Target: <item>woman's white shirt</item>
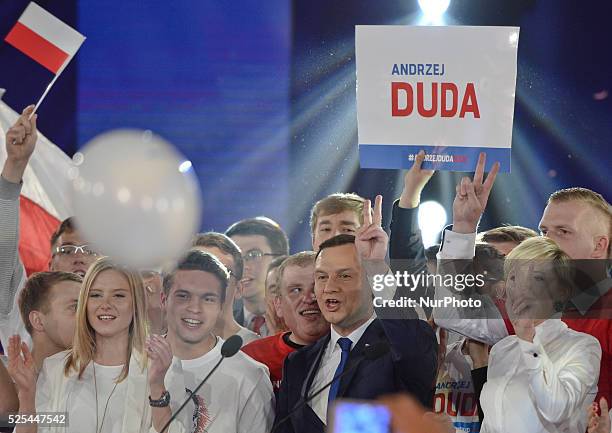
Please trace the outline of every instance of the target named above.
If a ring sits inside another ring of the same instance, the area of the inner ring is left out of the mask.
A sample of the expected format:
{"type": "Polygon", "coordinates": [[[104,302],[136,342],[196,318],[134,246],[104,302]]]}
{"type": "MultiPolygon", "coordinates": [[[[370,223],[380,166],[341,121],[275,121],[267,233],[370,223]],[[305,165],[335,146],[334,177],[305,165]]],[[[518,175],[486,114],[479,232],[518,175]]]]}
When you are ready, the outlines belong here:
{"type": "Polygon", "coordinates": [[[482,390],[480,401],[484,416],[481,432],[485,433],[514,431],[524,433],[557,432],[586,432],[586,409],[596,396],[601,356],[601,348],[598,340],[587,334],[571,330],[560,319],[550,319],[536,326],[533,344],[514,335],[506,337],[494,345],[490,353],[487,381],[482,390]]]}

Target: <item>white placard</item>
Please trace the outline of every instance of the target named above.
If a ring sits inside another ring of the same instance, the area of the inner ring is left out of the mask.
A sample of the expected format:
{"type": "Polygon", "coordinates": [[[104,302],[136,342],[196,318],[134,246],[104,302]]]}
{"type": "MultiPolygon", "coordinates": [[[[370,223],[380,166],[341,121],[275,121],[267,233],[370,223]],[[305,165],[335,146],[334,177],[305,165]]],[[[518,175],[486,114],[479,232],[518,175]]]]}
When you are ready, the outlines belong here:
{"type": "Polygon", "coordinates": [[[360,163],[362,168],[408,168],[421,148],[427,153],[424,168],[435,168],[439,170],[473,171],[480,152],[487,152],[487,169],[496,161],[500,162],[502,172],[510,172],[511,143],[515,93],[519,27],[427,26],[356,26],[357,104],[360,163]]]}

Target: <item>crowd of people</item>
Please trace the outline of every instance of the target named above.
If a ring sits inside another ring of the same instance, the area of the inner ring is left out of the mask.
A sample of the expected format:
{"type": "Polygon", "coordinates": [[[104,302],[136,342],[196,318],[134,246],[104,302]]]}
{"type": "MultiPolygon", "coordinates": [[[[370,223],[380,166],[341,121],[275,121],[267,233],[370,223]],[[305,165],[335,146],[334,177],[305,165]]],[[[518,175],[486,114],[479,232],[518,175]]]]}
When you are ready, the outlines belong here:
{"type": "Polygon", "coordinates": [[[417,223],[420,196],[434,172],[422,169],[423,151],[405,176],[402,194],[393,204],[389,235],[383,228],[381,195],[371,201],[352,193],[337,193],[320,199],[311,209],[312,250],[291,254],[287,236],[276,222],[260,216],[233,223],[225,232],[197,233],[189,250],[166,269],[130,269],[99,252],[83,238],[73,217],[62,222],[50,240],[51,258],[48,270],[27,276],[19,256],[19,199],[22,177],[37,142],[36,115],[29,119],[29,107],[6,134],[7,156],[0,179],[0,341],[5,353],[0,364],[0,415],[67,414],[68,424],[25,421],[14,426],[17,433],[50,432],[260,432],[311,433],[329,431],[335,399],[378,400],[392,412],[394,432],[538,432],[611,433],[609,405],[612,399],[612,288],[609,263],[612,215],[609,203],[599,193],[579,187],[556,191],[546,202],[538,232],[522,227],[504,225],[478,234],[478,226],[496,179],[498,164],[485,176],[486,155],[481,155],[472,178],[464,177],[456,187],[452,225],[443,230],[441,245],[425,250],[417,223]],[[402,287],[393,276],[397,272],[435,276],[480,275],[484,284],[468,288],[441,283],[447,279],[422,279],[418,287],[402,287]],[[222,347],[235,335],[242,337],[242,350],[227,358],[222,347]],[[478,300],[478,307],[442,306],[433,300],[478,300]],[[414,306],[387,307],[406,297],[426,301],[414,306]],[[375,296],[388,301],[385,308],[375,307],[375,296]],[[385,280],[382,290],[372,282],[385,280]]]}

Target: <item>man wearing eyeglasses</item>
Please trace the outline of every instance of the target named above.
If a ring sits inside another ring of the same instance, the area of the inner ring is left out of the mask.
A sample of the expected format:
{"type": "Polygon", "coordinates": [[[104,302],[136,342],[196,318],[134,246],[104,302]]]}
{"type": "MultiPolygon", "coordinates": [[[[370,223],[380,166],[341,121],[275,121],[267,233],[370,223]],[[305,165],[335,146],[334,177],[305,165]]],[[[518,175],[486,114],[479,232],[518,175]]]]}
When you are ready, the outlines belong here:
{"type": "MultiPolygon", "coordinates": [[[[7,156],[0,177],[0,341],[5,349],[8,345],[8,337],[17,333],[31,348],[31,339],[20,316],[17,304],[18,295],[24,286],[27,278],[23,264],[20,259],[18,251],[19,237],[19,200],[22,184],[22,178],[35,147],[37,138],[36,115],[29,119],[33,106],[26,108],[15,124],[6,133],[5,141],[7,156]]],[[[50,238],[51,248],[51,258],[48,270],[69,272],[84,276],[90,264],[96,259],[97,255],[82,239],[71,218],[67,218],[50,238]]]]}
{"type": "Polygon", "coordinates": [[[75,226],[73,217],[69,217],[61,223],[57,230],[52,236],[50,241],[51,245],[52,253],[51,259],[49,265],[50,270],[58,270],[66,272],[71,272],[83,277],[92,263],[97,259],[98,253],[82,239],[80,233],[75,226]]]}
{"type": "Polygon", "coordinates": [[[235,315],[237,322],[261,336],[265,336],[269,334],[266,326],[264,314],[266,310],[265,293],[265,282],[267,270],[270,263],[275,257],[282,255],[288,255],[289,251],[287,236],[277,223],[267,217],[258,217],[239,221],[230,226],[225,233],[236,243],[241,250],[244,263],[244,272],[239,284],[240,293],[243,301],[243,308],[235,315]]]}

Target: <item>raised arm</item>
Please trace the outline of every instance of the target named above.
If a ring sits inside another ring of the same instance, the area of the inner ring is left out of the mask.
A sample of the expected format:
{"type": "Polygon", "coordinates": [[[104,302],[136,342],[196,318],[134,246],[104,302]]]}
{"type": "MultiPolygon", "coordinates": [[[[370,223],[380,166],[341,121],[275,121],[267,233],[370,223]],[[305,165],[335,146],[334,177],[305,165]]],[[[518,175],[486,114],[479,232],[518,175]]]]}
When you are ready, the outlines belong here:
{"type": "Polygon", "coordinates": [[[425,155],[422,150],[417,156],[413,165],[410,170],[406,172],[404,179],[404,187],[399,199],[394,202],[390,230],[389,255],[392,260],[400,259],[403,260],[413,260],[425,263],[424,247],[422,241],[421,234],[418,225],[418,208],[422,191],[428,182],[434,174],[434,170],[424,170],[421,168],[425,155]]]}
{"type": "MultiPolygon", "coordinates": [[[[416,157],[412,167],[406,173],[404,179],[404,187],[399,199],[393,203],[391,224],[390,225],[389,256],[391,260],[390,266],[393,271],[412,274],[427,274],[427,261],[424,247],[418,223],[418,211],[422,191],[433,175],[434,170],[422,170],[422,164],[426,154],[421,150],[416,157]]],[[[434,292],[433,287],[429,287],[423,283],[411,290],[399,287],[397,297],[409,297],[414,299],[427,298],[433,299],[434,292]]],[[[425,308],[425,313],[428,318],[431,314],[431,308],[425,308]]]]}
{"type": "Polygon", "coordinates": [[[34,150],[37,138],[36,115],[30,120],[28,118],[34,107],[29,105],[24,111],[15,124],[6,133],[6,143],[7,157],[0,176],[0,324],[0,340],[5,348],[8,344],[8,337],[16,332],[26,338],[25,329],[22,325],[16,306],[16,295],[25,280],[25,271],[19,257],[18,249],[19,235],[19,200],[22,178],[30,158],[34,150]]]}
{"type": "MultiPolygon", "coordinates": [[[[481,152],[473,180],[464,176],[456,187],[456,194],[453,204],[453,221],[452,230],[445,230],[441,247],[438,257],[438,273],[444,278],[471,273],[475,246],[477,226],[486,207],[499,167],[498,163],[494,164],[491,171],[485,179],[483,174],[487,156],[481,152]]],[[[492,345],[508,334],[501,315],[492,299],[487,295],[482,295],[467,287],[459,290],[452,285],[441,285],[436,280],[436,301],[441,302],[451,299],[481,301],[481,306],[457,308],[451,305],[433,308],[433,317],[436,324],[464,335],[472,339],[492,345]]]]}
{"type": "MultiPolygon", "coordinates": [[[[430,325],[425,320],[420,320],[414,308],[408,307],[390,307],[386,308],[377,308],[376,312],[391,347],[391,351],[403,384],[415,394],[423,404],[430,404],[432,386],[437,368],[437,346],[436,337],[430,325]]],[[[370,287],[374,288],[372,281],[376,275],[384,275],[389,276],[390,269],[385,262],[385,257],[388,244],[388,237],[382,228],[382,197],[377,195],[373,213],[370,211],[371,203],[368,199],[364,206],[364,223],[357,233],[355,242],[365,270],[370,287]]],[[[374,296],[380,295],[387,300],[393,299],[396,286],[395,282],[391,284],[384,284],[384,288],[379,292],[374,291],[374,296]]]]}

